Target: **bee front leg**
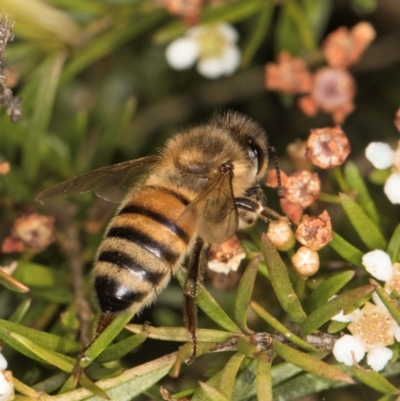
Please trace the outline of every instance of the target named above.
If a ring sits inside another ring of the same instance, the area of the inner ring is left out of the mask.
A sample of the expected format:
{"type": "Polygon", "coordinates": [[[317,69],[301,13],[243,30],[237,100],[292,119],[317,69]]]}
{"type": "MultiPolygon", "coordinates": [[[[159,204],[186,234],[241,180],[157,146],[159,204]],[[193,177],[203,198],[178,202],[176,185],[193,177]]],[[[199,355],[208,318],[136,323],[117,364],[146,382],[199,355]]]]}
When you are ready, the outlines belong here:
{"type": "Polygon", "coordinates": [[[239,209],[241,218],[244,219],[248,218],[249,220],[259,218],[265,222],[275,221],[286,218],[278,213],[271,209],[262,205],[261,200],[254,200],[254,197],[240,197],[234,199],[236,207],[239,209]]]}
{"type": "Polygon", "coordinates": [[[187,276],[184,287],[184,307],[183,312],[186,328],[192,339],[192,352],[190,356],[186,361],[187,365],[193,363],[195,359],[197,351],[197,339],[196,335],[197,323],[197,307],[195,303],[195,298],[197,294],[197,284],[202,280],[205,265],[207,262],[207,254],[209,247],[201,238],[197,238],[194,245],[187,270],[187,276]]]}

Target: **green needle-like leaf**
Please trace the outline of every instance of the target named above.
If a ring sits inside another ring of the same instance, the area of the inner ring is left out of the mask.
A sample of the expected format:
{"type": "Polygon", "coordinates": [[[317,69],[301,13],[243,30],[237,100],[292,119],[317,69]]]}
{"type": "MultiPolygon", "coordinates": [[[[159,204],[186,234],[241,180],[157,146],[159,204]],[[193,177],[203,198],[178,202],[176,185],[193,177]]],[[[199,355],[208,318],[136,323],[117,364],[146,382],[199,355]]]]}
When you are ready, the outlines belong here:
{"type": "Polygon", "coordinates": [[[36,344],[25,337],[16,333],[10,333],[10,336],[40,358],[50,364],[57,367],[62,370],[69,373],[73,372],[74,363],[74,359],[68,357],[49,350],[42,347],[36,344]]]}
{"type": "Polygon", "coordinates": [[[370,279],[370,283],[376,286],[376,291],[379,297],[391,314],[393,318],[394,318],[398,325],[400,325],[400,310],[397,303],[396,304],[393,300],[386,292],[378,282],[372,279],[370,279]]]}
{"type": "Polygon", "coordinates": [[[360,237],[361,239],[370,250],[379,249],[386,249],[387,245],[386,241],[379,229],[376,225],[367,215],[359,205],[349,196],[344,194],[340,194],[341,199],[343,208],[352,225],[360,237]]]}
{"type": "Polygon", "coordinates": [[[266,235],[263,235],[262,240],[262,249],[266,265],[270,275],[271,283],[282,307],[293,321],[296,323],[301,323],[306,317],[306,315],[297,296],[294,291],[287,272],[286,267],[274,245],[271,242],[266,235]]]}
{"type": "Polygon", "coordinates": [[[245,271],[239,283],[237,293],[235,299],[234,310],[235,320],[238,325],[244,332],[248,332],[247,323],[247,312],[249,304],[251,298],[256,277],[260,260],[261,258],[257,257],[251,261],[245,271]]]}
{"type": "Polygon", "coordinates": [[[104,349],[108,346],[121,331],[128,322],[133,318],[134,312],[125,311],[120,314],[115,317],[115,318],[86,351],[85,354],[80,363],[80,366],[83,368],[87,367],[104,349]]]}
{"type": "Polygon", "coordinates": [[[257,361],[256,374],[256,383],[257,401],[273,401],[272,383],[271,368],[271,363],[266,362],[261,359],[257,361]]]}
{"type": "Polygon", "coordinates": [[[13,313],[9,318],[8,320],[11,322],[18,323],[23,319],[26,313],[29,309],[32,300],[28,298],[21,302],[21,304],[15,309],[13,313]]]}
{"type": "Polygon", "coordinates": [[[363,178],[359,171],[358,167],[352,162],[347,162],[344,169],[344,174],[346,182],[350,190],[356,191],[356,201],[362,208],[368,216],[373,222],[376,226],[380,225],[379,215],[374,202],[366,186],[363,178]]]}
{"type": "Polygon", "coordinates": [[[362,258],[364,253],[345,240],[340,235],[333,231],[333,237],[331,242],[329,242],[329,246],[337,252],[341,256],[346,260],[356,266],[360,268],[365,269],[362,263],[362,258]]]}
{"type": "Polygon", "coordinates": [[[393,263],[398,262],[400,262],[400,224],[398,224],[389,242],[388,249],[387,247],[387,252],[391,258],[391,259],[393,263]]]}
{"type": "Polygon", "coordinates": [[[387,394],[399,394],[400,390],[398,389],[379,373],[374,371],[369,371],[367,372],[360,369],[355,368],[351,368],[352,374],[359,380],[368,386],[382,393],[387,394]]]}
{"type": "Polygon", "coordinates": [[[245,357],[245,355],[240,353],[235,353],[229,360],[225,366],[220,373],[219,383],[216,387],[229,401],[232,397],[233,386],[234,386],[236,376],[245,357]]]}
{"type": "MultiPolygon", "coordinates": [[[[133,333],[144,334],[148,338],[156,339],[166,341],[170,341],[187,342],[192,340],[188,333],[186,328],[182,327],[156,327],[150,326],[144,333],[143,329],[143,325],[131,324],[124,327],[133,333]]],[[[232,333],[224,331],[198,328],[196,333],[197,335],[197,342],[222,342],[226,341],[232,337],[232,333]]]]}
{"type": "Polygon", "coordinates": [[[263,308],[255,302],[251,302],[251,308],[263,319],[276,330],[285,336],[287,339],[301,348],[311,352],[318,352],[318,350],[306,342],[289,330],[281,323],[271,315],[263,308]]]}
{"type": "Polygon", "coordinates": [[[0,320],[0,338],[7,342],[7,339],[11,333],[16,333],[26,338],[40,346],[53,351],[61,353],[73,353],[79,351],[79,344],[69,339],[57,336],[53,334],[47,333],[24,326],[10,321],[0,320]]]}
{"type": "Polygon", "coordinates": [[[266,1],[263,9],[262,9],[257,21],[256,25],[250,39],[244,48],[242,57],[241,66],[243,68],[247,67],[251,61],[254,55],[262,43],[265,39],[267,35],[268,30],[270,26],[270,22],[276,5],[273,1],[266,1]]]}
{"type": "MultiPolygon", "coordinates": [[[[245,18],[258,12],[265,7],[265,0],[247,0],[245,1],[239,1],[231,4],[223,5],[219,7],[205,7],[202,9],[201,18],[202,24],[218,23],[223,20],[225,22],[234,22],[245,18]]],[[[178,36],[183,35],[187,28],[183,21],[173,21],[157,31],[153,39],[156,44],[164,43],[170,41],[178,36]]]]}
{"type": "Polygon", "coordinates": [[[105,363],[119,359],[126,355],[145,341],[147,337],[145,334],[142,333],[140,334],[130,336],[119,342],[108,347],[97,357],[96,361],[99,363],[105,363]]]}
{"type": "Polygon", "coordinates": [[[24,293],[29,292],[29,288],[17,280],[13,277],[7,274],[3,271],[0,268],[0,284],[11,291],[22,293],[24,293]]]}
{"type": "Polygon", "coordinates": [[[331,380],[338,381],[350,384],[354,383],[353,379],[347,374],[334,367],[308,354],[306,354],[287,346],[277,341],[273,340],[273,346],[278,355],[287,361],[300,368],[310,373],[324,377],[331,380]]]}
{"type": "MultiPolygon", "coordinates": [[[[240,329],[233,321],[222,309],[202,284],[197,286],[197,295],[195,301],[199,308],[216,323],[225,329],[232,332],[240,332],[240,329]]],[[[179,269],[176,276],[181,286],[184,286],[186,275],[183,269],[179,269]]]]}
{"type": "Polygon", "coordinates": [[[229,401],[230,399],[226,397],[219,391],[213,386],[207,383],[203,382],[199,382],[200,385],[204,393],[208,400],[213,401],[229,401]]]}
{"type": "Polygon", "coordinates": [[[370,294],[375,290],[375,286],[371,285],[360,287],[342,294],[326,303],[311,313],[300,325],[300,335],[303,337],[311,333],[319,328],[342,310],[350,307],[363,298],[370,294]]]}
{"type": "Polygon", "coordinates": [[[346,271],[334,275],[325,280],[319,285],[315,288],[306,302],[306,310],[311,312],[328,301],[331,297],[335,295],[354,277],[355,271],[346,271]]]}

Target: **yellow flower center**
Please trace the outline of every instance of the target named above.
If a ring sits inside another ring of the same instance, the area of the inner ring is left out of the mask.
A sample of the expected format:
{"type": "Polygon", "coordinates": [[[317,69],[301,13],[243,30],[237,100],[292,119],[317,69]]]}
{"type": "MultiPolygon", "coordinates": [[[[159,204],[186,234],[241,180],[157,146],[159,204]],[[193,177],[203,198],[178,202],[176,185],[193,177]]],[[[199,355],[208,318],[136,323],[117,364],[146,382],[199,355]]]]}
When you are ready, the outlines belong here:
{"type": "Polygon", "coordinates": [[[217,58],[221,56],[227,44],[227,40],[218,27],[219,26],[211,25],[206,27],[200,32],[196,36],[196,40],[199,46],[200,52],[200,58],[204,59],[209,58],[217,58]]]}

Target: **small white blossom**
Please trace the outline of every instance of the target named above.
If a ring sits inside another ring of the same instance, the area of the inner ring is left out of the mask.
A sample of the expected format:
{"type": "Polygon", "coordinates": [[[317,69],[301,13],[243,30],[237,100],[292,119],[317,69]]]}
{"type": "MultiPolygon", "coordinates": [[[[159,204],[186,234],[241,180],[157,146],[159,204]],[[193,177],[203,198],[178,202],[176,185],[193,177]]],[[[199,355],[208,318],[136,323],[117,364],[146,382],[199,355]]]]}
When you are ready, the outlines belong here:
{"type": "Polygon", "coordinates": [[[0,401],[7,401],[13,398],[13,394],[14,390],[13,385],[11,372],[6,372],[0,371],[0,401]]]}
{"type": "Polygon", "coordinates": [[[2,354],[1,352],[0,354],[0,371],[6,370],[7,366],[7,362],[5,358],[2,354]]]}
{"type": "Polygon", "coordinates": [[[166,51],[166,58],[171,67],[177,70],[181,70],[189,68],[193,66],[199,54],[199,50],[198,47],[193,45],[193,39],[189,38],[179,38],[171,43],[168,47],[166,51]]]}
{"type": "Polygon", "coordinates": [[[375,168],[385,170],[383,169],[387,169],[393,165],[395,152],[387,143],[379,142],[372,142],[366,147],[365,152],[366,158],[372,163],[375,168]]]}
{"type": "Polygon", "coordinates": [[[360,362],[364,358],[365,354],[365,348],[362,342],[357,338],[351,335],[345,335],[337,340],[334,345],[333,350],[333,354],[338,362],[341,362],[348,366],[353,366],[355,362],[360,362]]]}
{"type": "Polygon", "coordinates": [[[236,255],[227,261],[212,260],[208,262],[208,268],[213,271],[217,273],[223,273],[227,275],[228,275],[230,271],[237,271],[241,261],[242,260],[247,256],[244,252],[237,255],[236,255]]]}
{"type": "Polygon", "coordinates": [[[367,362],[370,367],[375,371],[379,371],[383,369],[393,356],[393,351],[390,349],[386,347],[382,346],[372,349],[367,355],[367,362]]]}
{"type": "Polygon", "coordinates": [[[393,269],[391,260],[388,254],[381,250],[376,250],[369,252],[362,257],[362,262],[368,272],[372,275],[379,280],[386,281],[390,279],[393,273],[393,269]]]}
{"type": "Polygon", "coordinates": [[[197,65],[197,69],[199,73],[207,78],[214,79],[226,75],[231,75],[237,68],[240,62],[240,51],[236,44],[238,37],[237,31],[231,25],[224,23],[197,26],[187,30],[184,38],[179,38],[173,41],[166,49],[166,57],[167,61],[172,68],[179,70],[190,68],[198,61],[197,65]]]}
{"type": "Polygon", "coordinates": [[[392,173],[386,181],[384,185],[384,192],[392,204],[400,204],[400,174],[398,173],[392,173]]]}
{"type": "Polygon", "coordinates": [[[335,316],[331,318],[331,320],[346,323],[348,323],[352,321],[361,313],[359,309],[357,309],[352,312],[348,314],[344,314],[344,311],[342,310],[336,315],[335,316]]]}

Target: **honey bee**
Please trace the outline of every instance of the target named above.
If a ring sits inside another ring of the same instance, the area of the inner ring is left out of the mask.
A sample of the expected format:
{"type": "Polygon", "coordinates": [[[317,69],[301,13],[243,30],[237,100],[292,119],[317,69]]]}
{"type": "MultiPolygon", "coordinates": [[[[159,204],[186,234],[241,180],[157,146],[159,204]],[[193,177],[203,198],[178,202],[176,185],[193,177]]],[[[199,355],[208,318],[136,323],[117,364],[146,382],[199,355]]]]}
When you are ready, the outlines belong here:
{"type": "Polygon", "coordinates": [[[192,340],[192,354],[188,362],[194,361],[196,353],[196,306],[194,300],[206,259],[205,255],[210,244],[219,244],[231,238],[239,229],[252,224],[258,218],[267,221],[279,219],[279,214],[263,205],[262,190],[257,183],[266,172],[268,160],[268,145],[266,133],[258,124],[242,114],[232,111],[215,115],[208,123],[186,129],[172,137],[158,154],[105,167],[68,180],[40,193],[35,199],[44,202],[68,195],[92,191],[99,197],[112,202],[122,202],[116,214],[109,224],[98,250],[93,271],[93,286],[100,312],[95,338],[117,314],[128,309],[137,312],[150,304],[167,285],[171,277],[189,255],[186,282],[184,288],[184,321],[192,340]]]}

